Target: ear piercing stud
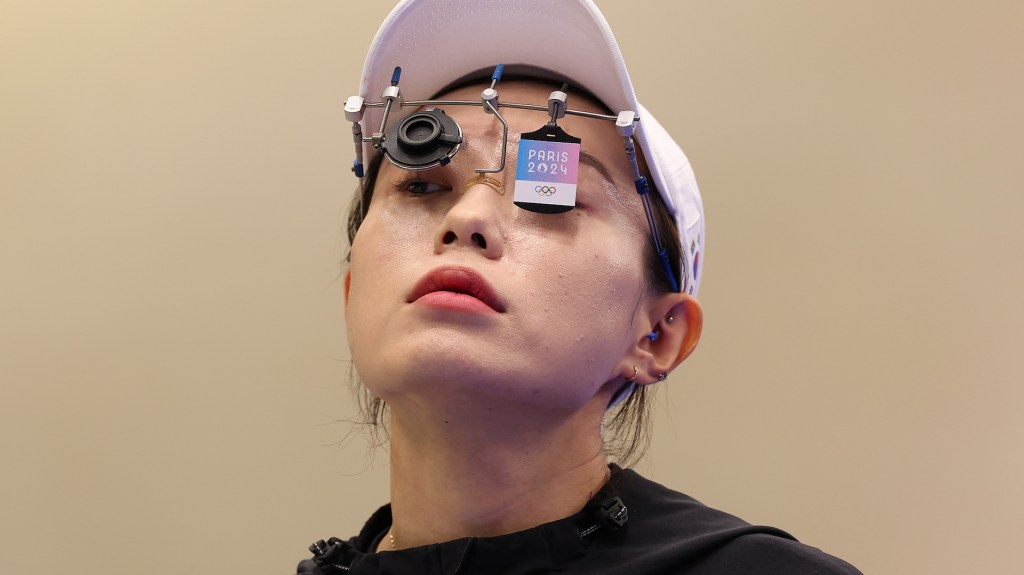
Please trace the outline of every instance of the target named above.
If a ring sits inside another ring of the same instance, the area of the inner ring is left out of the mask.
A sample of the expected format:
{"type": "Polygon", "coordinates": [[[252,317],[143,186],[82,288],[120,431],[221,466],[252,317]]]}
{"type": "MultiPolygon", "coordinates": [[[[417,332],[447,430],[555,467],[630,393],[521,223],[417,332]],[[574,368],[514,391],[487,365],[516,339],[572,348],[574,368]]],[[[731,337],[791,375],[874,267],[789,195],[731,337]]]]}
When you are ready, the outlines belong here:
{"type": "Polygon", "coordinates": [[[658,375],[659,381],[664,381],[667,379],[668,375],[666,372],[663,372],[658,375]]]}
{"type": "Polygon", "coordinates": [[[634,372],[633,376],[629,379],[628,378],[627,383],[635,383],[640,370],[639,369],[636,365],[633,366],[634,372]]]}
{"type": "MultiPolygon", "coordinates": [[[[656,341],[659,336],[659,332],[656,328],[655,330],[651,332],[645,336],[650,342],[656,341]]],[[[674,317],[670,315],[666,319],[666,323],[670,324],[674,321],[674,317]]]]}

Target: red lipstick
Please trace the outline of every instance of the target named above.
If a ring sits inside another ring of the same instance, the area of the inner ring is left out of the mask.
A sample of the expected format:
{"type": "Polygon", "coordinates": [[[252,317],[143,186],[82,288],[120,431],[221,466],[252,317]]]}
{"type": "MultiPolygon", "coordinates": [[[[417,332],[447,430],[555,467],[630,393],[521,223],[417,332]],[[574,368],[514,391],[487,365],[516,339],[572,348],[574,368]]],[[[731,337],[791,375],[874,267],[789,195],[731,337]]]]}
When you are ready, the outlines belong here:
{"type": "Polygon", "coordinates": [[[423,276],[415,285],[407,298],[407,302],[421,304],[444,309],[477,313],[505,312],[505,303],[500,299],[492,286],[479,274],[470,268],[457,266],[443,266],[434,269],[423,276]]]}

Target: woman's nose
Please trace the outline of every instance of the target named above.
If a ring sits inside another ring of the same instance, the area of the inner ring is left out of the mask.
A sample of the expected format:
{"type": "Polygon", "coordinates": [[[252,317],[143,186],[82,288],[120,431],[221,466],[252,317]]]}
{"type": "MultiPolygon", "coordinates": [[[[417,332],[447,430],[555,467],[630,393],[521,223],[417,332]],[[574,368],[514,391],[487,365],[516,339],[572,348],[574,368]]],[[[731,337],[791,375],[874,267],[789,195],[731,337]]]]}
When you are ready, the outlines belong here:
{"type": "Polygon", "coordinates": [[[453,249],[468,248],[480,251],[486,258],[495,259],[502,257],[504,246],[502,223],[503,198],[500,192],[485,184],[475,184],[465,190],[447,212],[434,238],[435,252],[440,254],[453,249]]]}

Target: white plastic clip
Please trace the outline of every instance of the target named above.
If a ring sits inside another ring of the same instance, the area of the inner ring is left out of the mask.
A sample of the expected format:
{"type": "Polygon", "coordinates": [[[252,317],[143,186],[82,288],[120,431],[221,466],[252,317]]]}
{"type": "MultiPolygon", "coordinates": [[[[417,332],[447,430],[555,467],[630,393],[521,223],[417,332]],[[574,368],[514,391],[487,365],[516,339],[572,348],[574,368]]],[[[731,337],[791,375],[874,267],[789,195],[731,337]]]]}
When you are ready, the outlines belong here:
{"type": "Polygon", "coordinates": [[[484,89],[481,93],[481,99],[483,103],[484,110],[488,113],[493,113],[487,103],[488,102],[496,109],[499,107],[498,94],[497,90],[492,87],[484,89]]]}
{"type": "Polygon", "coordinates": [[[388,85],[382,92],[382,101],[386,102],[390,100],[394,100],[399,99],[400,93],[399,87],[396,85],[388,85]]]}
{"type": "Polygon", "coordinates": [[[624,137],[631,137],[635,131],[635,126],[639,119],[634,111],[623,111],[618,114],[616,121],[616,127],[620,135],[624,137]]]}
{"type": "Polygon", "coordinates": [[[344,108],[346,121],[357,122],[361,121],[365,109],[364,104],[364,98],[359,96],[351,96],[346,101],[344,108]]]}
{"type": "Polygon", "coordinates": [[[565,116],[566,108],[567,93],[560,90],[555,90],[549,95],[548,104],[548,110],[552,123],[565,116]]]}

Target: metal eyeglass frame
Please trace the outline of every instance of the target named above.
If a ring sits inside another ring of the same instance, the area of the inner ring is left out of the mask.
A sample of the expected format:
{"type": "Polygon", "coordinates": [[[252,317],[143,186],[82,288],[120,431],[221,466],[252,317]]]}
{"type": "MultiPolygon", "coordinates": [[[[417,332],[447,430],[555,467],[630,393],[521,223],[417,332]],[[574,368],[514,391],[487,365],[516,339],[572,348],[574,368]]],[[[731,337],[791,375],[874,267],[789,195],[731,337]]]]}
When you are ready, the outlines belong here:
{"type": "MultiPolygon", "coordinates": [[[[624,138],[625,150],[632,169],[635,188],[642,201],[656,251],[674,292],[680,292],[680,286],[658,234],[657,224],[649,197],[650,188],[647,178],[640,173],[633,138],[640,116],[634,111],[622,111],[617,116],[567,109],[567,86],[550,94],[547,107],[528,104],[499,102],[495,87],[500,80],[504,66],[500,63],[492,74],[490,87],[481,91],[481,101],[465,100],[402,100],[398,85],[401,72],[400,66],[395,68],[389,85],[383,89],[380,102],[366,102],[361,96],[351,96],[345,103],[345,118],[353,123],[352,131],[356,154],[352,169],[356,176],[362,180],[364,176],[363,143],[371,143],[375,149],[381,150],[386,138],[384,133],[390,111],[396,104],[400,107],[451,106],[482,106],[485,112],[492,114],[499,120],[503,128],[500,162],[496,168],[475,168],[477,174],[499,173],[505,169],[509,126],[499,111],[501,107],[541,111],[546,111],[550,117],[549,126],[557,126],[557,120],[568,114],[587,118],[614,121],[619,133],[624,138]],[[368,137],[363,135],[360,123],[367,108],[383,108],[383,114],[378,131],[368,137]]],[[[457,153],[461,140],[461,129],[456,125],[459,130],[460,138],[448,155],[436,162],[418,167],[399,163],[387,153],[382,153],[391,162],[406,169],[424,169],[445,164],[457,153]]]]}

